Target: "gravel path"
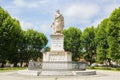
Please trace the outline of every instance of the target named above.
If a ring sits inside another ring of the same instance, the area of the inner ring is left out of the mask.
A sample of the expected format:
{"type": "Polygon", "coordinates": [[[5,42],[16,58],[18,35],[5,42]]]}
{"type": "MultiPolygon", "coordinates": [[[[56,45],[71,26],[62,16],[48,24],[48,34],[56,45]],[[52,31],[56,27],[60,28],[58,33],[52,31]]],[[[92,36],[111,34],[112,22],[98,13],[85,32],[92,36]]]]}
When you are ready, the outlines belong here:
{"type": "Polygon", "coordinates": [[[120,72],[114,71],[116,72],[112,71],[109,71],[97,70],[97,75],[83,76],[30,76],[17,74],[17,71],[11,72],[1,72],[0,75],[0,80],[120,80],[120,72]]]}

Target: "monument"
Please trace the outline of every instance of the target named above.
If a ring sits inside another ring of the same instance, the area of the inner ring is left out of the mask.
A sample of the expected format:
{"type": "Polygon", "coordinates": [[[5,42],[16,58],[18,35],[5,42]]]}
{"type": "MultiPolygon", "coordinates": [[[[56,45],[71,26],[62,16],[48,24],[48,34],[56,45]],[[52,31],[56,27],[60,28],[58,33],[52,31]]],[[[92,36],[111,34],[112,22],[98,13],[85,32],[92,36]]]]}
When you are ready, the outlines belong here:
{"type": "Polygon", "coordinates": [[[72,61],[71,58],[72,56],[70,52],[68,52],[64,51],[64,35],[62,33],[64,26],[64,18],[58,9],[56,12],[54,21],[51,26],[52,30],[52,32],[50,36],[51,38],[51,51],[49,52],[43,53],[43,64],[42,69],[47,71],[42,71],[41,75],[42,73],[42,75],[46,75],[46,74],[51,72],[51,71],[48,72],[48,70],[53,70],[52,71],[52,73],[50,74],[56,74],[61,75],[60,71],[63,70],[71,69],[73,67],[69,64],[68,63],[72,61]]]}
{"type": "Polygon", "coordinates": [[[51,26],[52,30],[52,32],[50,36],[51,38],[51,48],[50,52],[47,52],[43,53],[43,60],[42,62],[38,62],[30,61],[28,68],[28,70],[26,71],[24,71],[24,73],[32,75],[89,75],[96,74],[96,72],[94,71],[87,71],[86,69],[86,65],[88,65],[84,62],[73,62],[72,59],[72,53],[70,52],[65,51],[64,48],[64,35],[62,33],[64,26],[64,18],[58,9],[55,14],[55,17],[54,21],[51,26]]]}

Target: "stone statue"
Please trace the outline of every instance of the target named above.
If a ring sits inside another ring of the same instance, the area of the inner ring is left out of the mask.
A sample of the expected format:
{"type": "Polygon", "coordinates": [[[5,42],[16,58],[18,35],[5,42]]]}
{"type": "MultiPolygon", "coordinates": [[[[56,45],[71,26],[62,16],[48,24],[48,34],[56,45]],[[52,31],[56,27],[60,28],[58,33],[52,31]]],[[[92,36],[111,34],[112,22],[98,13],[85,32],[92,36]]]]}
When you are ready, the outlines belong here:
{"type": "Polygon", "coordinates": [[[64,18],[58,9],[56,12],[54,21],[51,26],[53,31],[51,32],[54,34],[61,34],[62,30],[63,32],[64,24],[64,18]]]}

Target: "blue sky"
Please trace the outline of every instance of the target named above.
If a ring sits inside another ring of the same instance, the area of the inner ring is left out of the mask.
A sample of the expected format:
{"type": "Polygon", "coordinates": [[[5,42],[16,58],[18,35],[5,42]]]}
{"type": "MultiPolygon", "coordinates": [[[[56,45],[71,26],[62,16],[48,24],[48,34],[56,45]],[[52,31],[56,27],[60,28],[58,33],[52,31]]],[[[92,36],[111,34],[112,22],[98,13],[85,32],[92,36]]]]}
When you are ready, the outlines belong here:
{"type": "Polygon", "coordinates": [[[0,6],[2,7],[9,12],[12,17],[17,18],[20,22],[21,26],[23,30],[32,29],[36,30],[40,32],[42,32],[50,39],[49,35],[51,34],[51,27],[50,27],[54,19],[54,17],[55,11],[59,9],[62,14],[63,14],[65,21],[65,28],[69,28],[70,26],[74,26],[79,28],[83,31],[86,27],[92,26],[96,26],[95,27],[105,18],[109,17],[110,14],[114,9],[119,7],[120,5],[120,0],[0,0],[0,6]]]}

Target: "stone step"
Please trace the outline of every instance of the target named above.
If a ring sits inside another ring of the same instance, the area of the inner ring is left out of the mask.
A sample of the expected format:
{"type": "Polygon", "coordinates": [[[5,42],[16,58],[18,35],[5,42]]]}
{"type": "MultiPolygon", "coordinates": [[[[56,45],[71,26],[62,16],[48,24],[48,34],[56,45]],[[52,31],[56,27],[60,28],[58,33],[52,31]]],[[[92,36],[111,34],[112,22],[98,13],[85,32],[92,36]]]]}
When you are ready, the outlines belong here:
{"type": "Polygon", "coordinates": [[[28,70],[20,70],[19,69],[18,74],[26,75],[39,76],[39,75],[41,71],[28,70]]]}
{"type": "Polygon", "coordinates": [[[74,75],[72,71],[43,71],[39,74],[42,75],[74,75]]]}
{"type": "Polygon", "coordinates": [[[96,71],[92,70],[76,71],[41,71],[27,70],[19,70],[18,73],[23,75],[27,75],[38,76],[42,75],[55,76],[53,75],[59,76],[57,75],[62,76],[70,76],[77,75],[81,76],[92,75],[96,75],[96,71]]]}

